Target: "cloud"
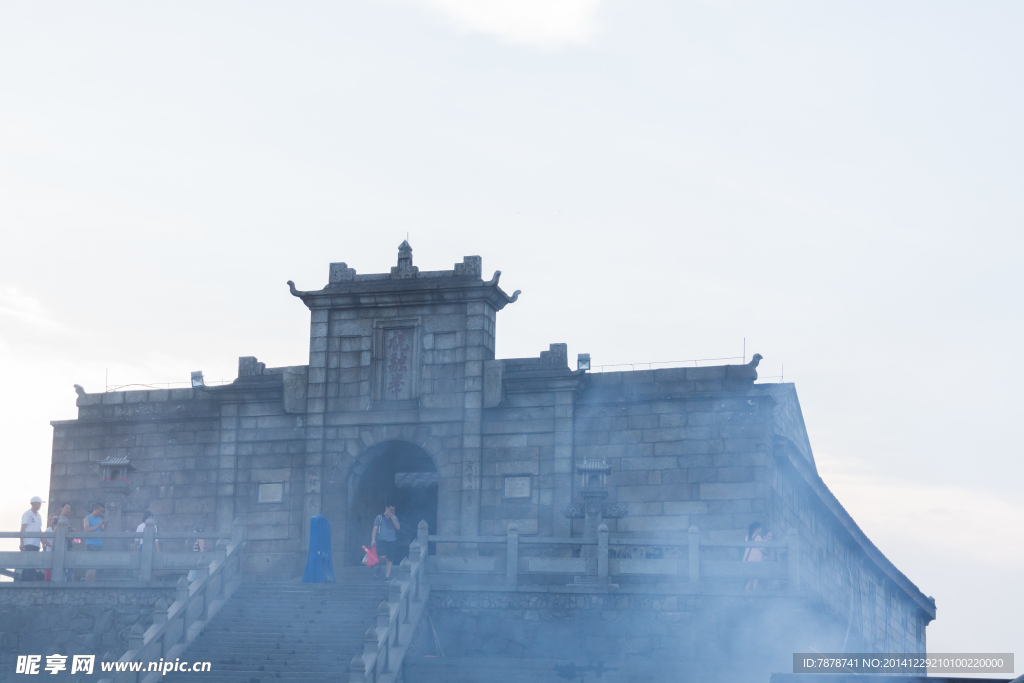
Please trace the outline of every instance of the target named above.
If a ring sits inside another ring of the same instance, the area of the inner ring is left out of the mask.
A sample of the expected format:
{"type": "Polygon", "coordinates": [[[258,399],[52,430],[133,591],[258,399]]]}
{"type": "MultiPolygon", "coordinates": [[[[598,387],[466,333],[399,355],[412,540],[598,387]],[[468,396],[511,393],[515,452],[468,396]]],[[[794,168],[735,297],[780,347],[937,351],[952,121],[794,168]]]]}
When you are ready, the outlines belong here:
{"type": "Polygon", "coordinates": [[[585,44],[597,31],[596,15],[601,0],[418,0],[418,2],[444,14],[458,27],[463,30],[491,35],[505,42],[551,47],[585,44]]]}
{"type": "Polygon", "coordinates": [[[67,329],[63,324],[53,318],[38,299],[23,293],[18,287],[0,285],[0,316],[15,319],[46,330],[55,331],[67,329]]]}
{"type": "Polygon", "coordinates": [[[855,463],[819,462],[819,471],[829,487],[868,535],[884,551],[904,553],[909,550],[948,557],[966,555],[978,562],[992,566],[1024,566],[1024,545],[1007,541],[1018,536],[1024,524],[1024,505],[986,491],[966,487],[935,485],[868,474],[855,463]]]}

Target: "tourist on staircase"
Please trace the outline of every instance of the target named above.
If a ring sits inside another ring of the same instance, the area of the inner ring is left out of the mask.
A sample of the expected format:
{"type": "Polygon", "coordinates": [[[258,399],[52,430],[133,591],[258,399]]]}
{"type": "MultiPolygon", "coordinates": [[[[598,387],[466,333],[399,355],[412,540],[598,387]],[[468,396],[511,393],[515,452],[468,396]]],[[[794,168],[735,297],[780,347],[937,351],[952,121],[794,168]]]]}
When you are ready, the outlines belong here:
{"type": "MultiPolygon", "coordinates": [[[[385,567],[384,577],[389,580],[392,568],[393,560],[397,558],[397,536],[396,531],[402,527],[395,514],[395,506],[385,506],[384,514],[375,517],[371,539],[371,546],[375,546],[379,558],[384,561],[385,567]]],[[[375,575],[379,575],[379,568],[375,571],[375,575]]]]}

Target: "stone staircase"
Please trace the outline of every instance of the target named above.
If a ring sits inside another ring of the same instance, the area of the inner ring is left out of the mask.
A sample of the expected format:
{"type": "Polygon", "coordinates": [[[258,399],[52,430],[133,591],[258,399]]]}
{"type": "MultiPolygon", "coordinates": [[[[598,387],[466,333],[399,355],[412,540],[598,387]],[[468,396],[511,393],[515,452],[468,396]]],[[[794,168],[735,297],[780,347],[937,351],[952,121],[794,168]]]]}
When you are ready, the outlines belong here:
{"type": "Polygon", "coordinates": [[[337,584],[304,584],[296,582],[266,583],[243,583],[182,657],[186,662],[209,661],[213,664],[209,673],[170,673],[160,679],[168,683],[201,680],[211,683],[220,682],[270,683],[289,681],[347,681],[350,660],[357,651],[362,652],[366,629],[376,621],[378,605],[387,598],[388,584],[363,567],[351,567],[337,573],[337,584]]]}

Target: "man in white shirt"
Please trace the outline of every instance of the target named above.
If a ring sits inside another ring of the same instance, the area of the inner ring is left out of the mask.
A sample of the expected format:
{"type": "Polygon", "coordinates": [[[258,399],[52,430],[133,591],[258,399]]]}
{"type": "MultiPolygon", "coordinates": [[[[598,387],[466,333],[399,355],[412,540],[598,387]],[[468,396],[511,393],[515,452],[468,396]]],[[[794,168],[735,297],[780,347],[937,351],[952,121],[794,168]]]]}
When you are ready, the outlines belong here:
{"type": "MultiPolygon", "coordinates": [[[[40,533],[42,530],[42,518],[39,512],[41,505],[44,501],[40,497],[36,496],[31,498],[30,503],[30,509],[23,514],[21,522],[21,532],[35,532],[40,533]]],[[[21,551],[39,552],[42,543],[40,538],[21,538],[19,545],[21,551]]]]}
{"type": "MultiPolygon", "coordinates": [[[[147,522],[153,523],[154,527],[154,532],[158,532],[158,528],[152,515],[153,514],[147,512],[147,513],[144,517],[144,521],[137,527],[136,532],[142,534],[145,530],[147,522]]],[[[145,540],[140,538],[135,540],[137,550],[141,551],[145,540]]],[[[158,539],[154,539],[154,547],[156,551],[160,550],[158,539]]]]}

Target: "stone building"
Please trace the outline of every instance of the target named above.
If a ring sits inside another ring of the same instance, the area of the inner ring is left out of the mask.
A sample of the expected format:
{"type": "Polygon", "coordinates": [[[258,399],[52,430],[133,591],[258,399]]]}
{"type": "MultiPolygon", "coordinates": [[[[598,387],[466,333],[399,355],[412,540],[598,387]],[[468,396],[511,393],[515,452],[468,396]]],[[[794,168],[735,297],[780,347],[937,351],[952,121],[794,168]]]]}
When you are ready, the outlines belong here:
{"type": "MultiPolygon", "coordinates": [[[[935,616],[935,605],[872,544],[819,478],[793,384],[756,383],[759,357],[744,365],[596,373],[571,367],[565,344],[553,344],[534,358],[495,359],[496,314],[519,297],[499,287],[500,271],[484,281],[480,257],[466,257],[450,271],[419,272],[404,241],[391,273],[362,275],[343,263],[331,263],[328,283],[320,290],[289,290],[311,310],[309,365],[271,368],[251,357],[240,357],[238,379],[223,386],[78,395],[79,418],[55,422],[50,502],[74,501],[80,507],[105,498],[124,528],[134,528],[147,505],[168,529],[186,529],[196,524],[226,530],[237,516],[248,524],[247,572],[292,575],[301,568],[310,516],[322,512],[332,523],[335,563],[358,564],[373,519],[388,501],[408,523],[426,519],[433,533],[452,536],[502,535],[515,523],[521,536],[572,538],[587,535],[582,491],[589,466],[607,481],[599,512],[613,540],[647,539],[641,552],[668,559],[672,549],[655,548],[649,541],[685,538],[692,526],[704,543],[740,541],[755,518],[780,539],[794,529],[802,551],[787,560],[799,571],[790,575],[826,614],[860,651],[925,651],[925,627],[935,616]],[[98,463],[114,456],[131,468],[126,489],[102,488],[98,463]]],[[[487,556],[484,549],[437,542],[431,551],[440,556],[487,556]]],[[[411,540],[416,524],[406,523],[402,531],[411,540]]]]}

